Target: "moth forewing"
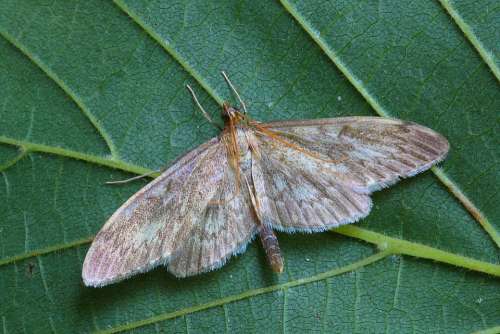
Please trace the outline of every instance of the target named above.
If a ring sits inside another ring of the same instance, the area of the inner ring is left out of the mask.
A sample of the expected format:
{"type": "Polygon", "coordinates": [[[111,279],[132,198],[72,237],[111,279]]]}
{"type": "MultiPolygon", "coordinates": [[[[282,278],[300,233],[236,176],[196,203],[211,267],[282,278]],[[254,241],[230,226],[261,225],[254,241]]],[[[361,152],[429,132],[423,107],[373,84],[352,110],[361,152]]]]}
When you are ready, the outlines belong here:
{"type": "Polygon", "coordinates": [[[371,208],[370,193],[427,169],[444,158],[449,148],[448,140],[431,129],[412,123],[376,117],[351,117],[311,120],[262,123],[250,120],[248,115],[224,103],[222,114],[225,124],[221,134],[183,156],[157,178],[134,195],[117,210],[98,233],[85,258],[82,274],[85,285],[101,286],[118,281],[161,264],[179,278],[219,268],[233,255],[243,252],[254,236],[259,234],[271,267],[277,272],[283,271],[283,260],[274,229],[290,232],[316,232],[354,222],[366,216],[371,208]]]}
{"type": "MultiPolygon", "coordinates": [[[[402,178],[412,176],[429,168],[434,164],[444,159],[449,149],[449,143],[443,136],[430,129],[412,122],[376,117],[346,117],[338,118],[296,121],[274,122],[266,124],[271,130],[277,131],[291,142],[300,145],[305,149],[315,151],[324,156],[334,158],[340,155],[347,158],[337,163],[320,165],[337,178],[339,182],[345,184],[359,191],[369,193],[391,184],[402,178]]],[[[315,166],[322,163],[318,162],[315,166]]]]}
{"type": "Polygon", "coordinates": [[[215,191],[210,185],[221,178],[222,172],[218,165],[226,156],[216,137],[183,156],[157,178],[136,193],[119,208],[110,218],[96,236],[85,258],[82,273],[83,279],[86,285],[95,286],[102,286],[128,277],[138,272],[143,272],[168,261],[174,249],[176,241],[187,236],[191,226],[189,219],[190,215],[199,215],[204,202],[204,197],[215,191]],[[190,187],[190,192],[183,192],[184,187],[190,187]]]}

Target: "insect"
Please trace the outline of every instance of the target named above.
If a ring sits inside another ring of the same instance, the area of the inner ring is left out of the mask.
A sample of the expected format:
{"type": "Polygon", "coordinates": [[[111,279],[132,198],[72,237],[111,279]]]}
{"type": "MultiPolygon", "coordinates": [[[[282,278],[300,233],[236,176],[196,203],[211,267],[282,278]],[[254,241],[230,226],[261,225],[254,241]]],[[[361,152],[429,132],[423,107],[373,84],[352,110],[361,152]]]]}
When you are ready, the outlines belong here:
{"type": "MultiPolygon", "coordinates": [[[[224,102],[222,110],[224,125],[220,134],[181,157],[158,177],[136,193],[113,214],[96,236],[85,258],[82,275],[87,286],[103,286],[163,264],[177,277],[186,277],[219,268],[232,256],[243,252],[254,237],[259,236],[272,271],[283,272],[283,259],[274,230],[289,232],[318,232],[356,221],[368,215],[372,205],[370,194],[399,180],[420,173],[443,159],[449,148],[447,139],[427,127],[404,121],[377,117],[348,117],[263,123],[254,120],[248,115],[245,104],[224,72],[223,76],[240,103],[239,110],[224,102]]],[[[187,86],[200,110],[209,121],[214,122],[200,104],[192,89],[187,86]]]]}
{"type": "Polygon", "coordinates": [[[27,266],[26,267],[26,275],[30,278],[32,278],[35,273],[35,271],[36,265],[32,262],[28,262],[27,266]]]}

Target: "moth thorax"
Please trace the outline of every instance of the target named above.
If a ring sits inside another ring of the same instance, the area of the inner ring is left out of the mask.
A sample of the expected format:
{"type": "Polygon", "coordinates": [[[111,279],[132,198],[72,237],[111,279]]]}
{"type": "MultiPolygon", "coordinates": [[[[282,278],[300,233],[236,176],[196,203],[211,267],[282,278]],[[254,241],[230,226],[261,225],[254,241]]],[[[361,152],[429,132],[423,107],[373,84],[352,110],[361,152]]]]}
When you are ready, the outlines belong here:
{"type": "Polygon", "coordinates": [[[239,150],[240,156],[242,157],[246,156],[249,152],[249,147],[248,136],[251,135],[247,133],[247,129],[243,128],[237,128],[236,133],[236,139],[239,150]]]}

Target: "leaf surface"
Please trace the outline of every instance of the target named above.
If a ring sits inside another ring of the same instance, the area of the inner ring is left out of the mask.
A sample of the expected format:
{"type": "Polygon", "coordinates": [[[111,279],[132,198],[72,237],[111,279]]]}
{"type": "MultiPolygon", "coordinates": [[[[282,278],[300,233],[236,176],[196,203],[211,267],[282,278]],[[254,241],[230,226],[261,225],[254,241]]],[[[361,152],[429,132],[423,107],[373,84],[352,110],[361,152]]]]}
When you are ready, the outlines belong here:
{"type": "Polygon", "coordinates": [[[493,0],[471,4],[465,1],[418,2],[408,1],[353,2],[245,1],[102,1],[24,2],[9,0],[0,3],[0,205],[0,316],[4,332],[80,332],[130,330],[140,332],[301,331],[338,332],[454,332],[495,331],[500,325],[499,189],[498,112],[500,108],[498,77],[498,29],[490,29],[500,24],[500,9],[493,0]],[[103,289],[83,288],[80,268],[91,238],[119,205],[145,184],[145,180],[113,187],[103,183],[160,168],[217,133],[195,109],[184,84],[192,84],[205,108],[217,118],[222,100],[233,100],[220,75],[220,70],[227,70],[255,119],[266,120],[366,115],[388,116],[415,121],[439,131],[451,141],[450,156],[441,166],[375,194],[373,212],[359,224],[316,235],[279,235],[286,262],[286,272],[278,278],[266,266],[264,255],[257,242],[219,271],[181,281],[171,276],[162,268],[103,289]]]}

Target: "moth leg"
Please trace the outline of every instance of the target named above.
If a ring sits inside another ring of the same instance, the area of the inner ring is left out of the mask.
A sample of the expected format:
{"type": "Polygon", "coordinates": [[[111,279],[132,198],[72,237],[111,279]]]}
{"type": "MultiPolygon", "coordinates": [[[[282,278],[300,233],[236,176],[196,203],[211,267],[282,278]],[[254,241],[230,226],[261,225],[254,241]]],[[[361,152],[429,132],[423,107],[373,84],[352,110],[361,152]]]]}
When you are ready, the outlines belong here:
{"type": "Polygon", "coordinates": [[[104,183],[108,184],[123,184],[136,180],[149,176],[150,176],[156,173],[160,173],[163,171],[161,170],[156,170],[147,173],[135,176],[134,177],[122,180],[112,181],[108,181],[104,183]]]}

